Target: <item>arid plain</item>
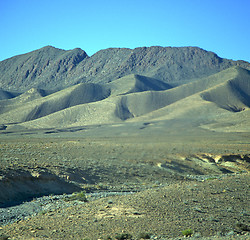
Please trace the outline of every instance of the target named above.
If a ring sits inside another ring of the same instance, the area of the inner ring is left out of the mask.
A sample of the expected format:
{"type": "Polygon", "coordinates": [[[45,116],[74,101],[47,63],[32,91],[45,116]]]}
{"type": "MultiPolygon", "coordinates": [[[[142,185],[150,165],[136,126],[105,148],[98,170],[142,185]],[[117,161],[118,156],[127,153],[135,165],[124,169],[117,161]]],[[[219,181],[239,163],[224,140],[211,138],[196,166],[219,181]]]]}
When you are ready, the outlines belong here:
{"type": "Polygon", "coordinates": [[[249,193],[250,145],[250,82],[249,63],[222,59],[212,53],[196,48],[165,48],[111,49],[103,50],[90,57],[78,49],[67,51],[46,47],[45,48],[0,62],[1,77],[0,108],[0,206],[1,217],[0,234],[2,239],[173,239],[179,239],[187,235],[195,239],[249,239],[250,221],[249,193]],[[51,203],[45,204],[39,213],[34,210],[34,214],[11,217],[8,213],[27,205],[29,209],[44,196],[49,196],[51,203]],[[69,198],[74,192],[82,193],[82,198],[69,198]],[[7,223],[4,218],[5,214],[11,219],[7,223]]]}
{"type": "Polygon", "coordinates": [[[92,129],[73,132],[50,133],[42,130],[27,134],[21,133],[1,134],[1,190],[1,202],[6,204],[10,200],[10,206],[14,199],[20,203],[39,196],[85,191],[90,193],[99,192],[134,192],[132,194],[102,198],[98,200],[90,200],[83,204],[76,204],[67,208],[61,208],[41,214],[1,227],[2,233],[15,239],[47,239],[104,239],[110,237],[114,239],[118,234],[129,233],[137,240],[142,233],[149,233],[161,240],[182,236],[182,231],[189,228],[193,230],[197,237],[212,236],[216,239],[247,239],[249,230],[237,229],[237,224],[244,224],[249,227],[249,133],[212,133],[205,130],[198,131],[190,128],[184,129],[179,128],[175,135],[172,129],[161,128],[161,135],[152,130],[150,135],[145,133],[140,135],[146,129],[130,129],[132,136],[122,136],[129,133],[129,129],[121,131],[119,136],[117,126],[99,126],[92,129]],[[100,135],[96,137],[91,137],[91,131],[98,131],[100,135]]]}

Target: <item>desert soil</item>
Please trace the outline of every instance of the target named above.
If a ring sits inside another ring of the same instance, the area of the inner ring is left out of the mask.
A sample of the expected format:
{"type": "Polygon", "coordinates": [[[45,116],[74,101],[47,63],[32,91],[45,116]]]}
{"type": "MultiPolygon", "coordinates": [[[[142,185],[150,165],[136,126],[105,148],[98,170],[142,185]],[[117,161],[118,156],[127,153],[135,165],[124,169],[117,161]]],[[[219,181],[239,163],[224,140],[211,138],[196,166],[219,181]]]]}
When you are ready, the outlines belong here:
{"type": "Polygon", "coordinates": [[[250,178],[249,171],[249,150],[250,144],[246,141],[242,141],[242,136],[230,142],[220,137],[215,138],[169,138],[139,137],[81,138],[77,135],[70,139],[68,135],[39,137],[15,135],[17,136],[2,136],[0,140],[1,175],[0,184],[9,182],[10,201],[4,206],[6,199],[2,193],[2,209],[20,206],[20,201],[29,201],[30,197],[34,198],[43,195],[50,195],[54,205],[59,204],[59,198],[52,196],[59,193],[58,186],[63,189],[63,185],[72,184],[72,189],[65,187],[65,193],[73,192],[74,187],[86,191],[88,202],[73,201],[68,204],[62,204],[56,208],[26,217],[15,222],[2,224],[0,228],[2,239],[6,236],[10,239],[94,239],[116,239],[119,234],[131,234],[134,239],[139,239],[142,234],[149,233],[152,239],[180,239],[184,229],[193,229],[193,238],[222,239],[249,239],[250,222],[249,189],[250,178]],[[104,196],[97,199],[90,196],[98,192],[120,192],[129,194],[104,196]],[[29,192],[29,196],[25,193],[15,196],[16,187],[21,182],[29,192]],[[41,186],[49,185],[46,194],[41,186]],[[34,184],[38,180],[38,185],[34,184]]]}

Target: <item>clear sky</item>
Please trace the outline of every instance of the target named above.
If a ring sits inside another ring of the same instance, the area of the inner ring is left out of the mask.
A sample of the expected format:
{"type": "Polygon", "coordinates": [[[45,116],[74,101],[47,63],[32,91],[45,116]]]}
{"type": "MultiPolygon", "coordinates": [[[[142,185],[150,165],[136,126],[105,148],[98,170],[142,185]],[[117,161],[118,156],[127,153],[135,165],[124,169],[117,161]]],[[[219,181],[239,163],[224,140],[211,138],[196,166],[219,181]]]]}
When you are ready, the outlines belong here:
{"type": "Polygon", "coordinates": [[[123,47],[132,48],[146,46],[197,46],[209,51],[216,52],[220,57],[238,60],[250,61],[250,0],[0,0],[0,61],[13,56],[35,50],[44,46],[50,45],[67,50],[78,47],[86,51],[89,56],[102,49],[113,47],[123,47]]]}

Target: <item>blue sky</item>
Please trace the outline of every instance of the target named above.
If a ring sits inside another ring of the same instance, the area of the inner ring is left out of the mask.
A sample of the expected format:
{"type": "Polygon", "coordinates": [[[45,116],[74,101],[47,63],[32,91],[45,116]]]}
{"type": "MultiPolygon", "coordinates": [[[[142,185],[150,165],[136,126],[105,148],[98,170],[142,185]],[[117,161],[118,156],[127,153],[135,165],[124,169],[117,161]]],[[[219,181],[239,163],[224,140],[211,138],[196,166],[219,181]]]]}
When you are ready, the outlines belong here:
{"type": "Polygon", "coordinates": [[[216,52],[220,57],[238,60],[250,61],[250,0],[244,0],[129,0],[11,0],[0,0],[0,61],[13,56],[31,51],[49,45],[68,50],[78,47],[86,51],[89,56],[102,49],[113,47],[123,47],[132,48],[146,46],[197,46],[209,51],[216,52]]]}

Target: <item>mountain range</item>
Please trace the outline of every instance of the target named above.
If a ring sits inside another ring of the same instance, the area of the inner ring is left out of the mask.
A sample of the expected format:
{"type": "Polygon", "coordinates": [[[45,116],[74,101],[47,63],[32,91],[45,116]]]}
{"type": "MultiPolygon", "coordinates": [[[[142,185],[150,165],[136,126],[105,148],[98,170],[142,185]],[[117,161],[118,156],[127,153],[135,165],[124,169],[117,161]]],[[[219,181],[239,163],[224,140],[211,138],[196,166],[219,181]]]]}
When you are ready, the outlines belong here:
{"type": "Polygon", "coordinates": [[[43,129],[51,128],[56,129],[95,125],[113,125],[126,124],[130,126],[137,124],[140,129],[155,129],[163,128],[171,121],[181,122],[181,124],[190,124],[204,130],[226,132],[249,132],[250,128],[249,120],[250,94],[250,63],[242,61],[235,61],[218,57],[215,53],[206,51],[197,47],[145,47],[133,49],[119,48],[113,48],[102,50],[89,57],[86,52],[78,48],[67,51],[48,46],[29,53],[13,57],[0,62],[0,125],[5,126],[2,131],[12,130],[43,129]]]}

